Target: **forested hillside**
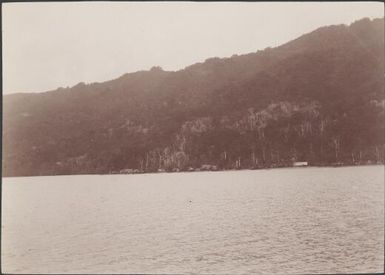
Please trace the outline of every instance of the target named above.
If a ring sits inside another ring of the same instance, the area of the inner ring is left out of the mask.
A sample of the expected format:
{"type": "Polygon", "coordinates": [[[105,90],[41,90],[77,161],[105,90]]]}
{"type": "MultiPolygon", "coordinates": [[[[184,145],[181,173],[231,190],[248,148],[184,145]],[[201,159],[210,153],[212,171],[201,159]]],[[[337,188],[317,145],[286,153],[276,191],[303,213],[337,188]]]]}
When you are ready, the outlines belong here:
{"type": "Polygon", "coordinates": [[[175,72],[164,71],[158,66],[150,70],[126,74],[109,82],[86,84],[80,83],[75,86],[42,93],[22,93],[3,96],[3,176],[10,176],[107,173],[138,170],[142,172],[203,169],[232,169],[289,166],[296,161],[306,161],[313,165],[384,163],[384,19],[362,19],[348,26],[344,25],[323,27],[278,47],[243,55],[235,55],[229,58],[212,58],[175,72]]]}

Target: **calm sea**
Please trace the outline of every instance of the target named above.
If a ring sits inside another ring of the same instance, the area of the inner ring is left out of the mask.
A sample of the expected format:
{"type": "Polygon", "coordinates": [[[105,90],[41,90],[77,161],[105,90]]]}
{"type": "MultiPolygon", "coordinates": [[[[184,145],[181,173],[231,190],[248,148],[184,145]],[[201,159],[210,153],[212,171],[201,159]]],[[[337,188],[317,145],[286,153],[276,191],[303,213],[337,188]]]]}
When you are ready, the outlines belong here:
{"type": "Polygon", "coordinates": [[[269,170],[128,175],[37,177],[25,178],[4,178],[2,189],[2,271],[8,273],[104,273],[251,274],[262,274],[384,272],[384,166],[368,166],[363,167],[273,169],[269,170]]]}

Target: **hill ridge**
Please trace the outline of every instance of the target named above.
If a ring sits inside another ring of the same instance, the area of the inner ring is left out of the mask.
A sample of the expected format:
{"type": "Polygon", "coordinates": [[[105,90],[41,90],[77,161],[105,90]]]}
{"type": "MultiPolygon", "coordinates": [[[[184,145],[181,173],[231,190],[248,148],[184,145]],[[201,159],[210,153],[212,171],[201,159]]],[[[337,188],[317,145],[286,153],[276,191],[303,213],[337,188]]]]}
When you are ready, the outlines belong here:
{"type": "Polygon", "coordinates": [[[384,52],[384,18],[378,19],[361,19],[349,25],[338,25],[323,27],[277,47],[242,55],[236,55],[226,58],[210,58],[177,71],[166,71],[156,66],[149,70],[125,74],[110,81],[86,84],[81,82],[70,88],[62,88],[37,94],[21,93],[3,96],[3,175],[11,176],[105,173],[117,173],[124,170],[149,172],[168,170],[189,170],[211,167],[218,169],[262,168],[266,167],[290,166],[296,161],[303,160],[313,165],[358,164],[383,162],[384,136],[384,52]]]}

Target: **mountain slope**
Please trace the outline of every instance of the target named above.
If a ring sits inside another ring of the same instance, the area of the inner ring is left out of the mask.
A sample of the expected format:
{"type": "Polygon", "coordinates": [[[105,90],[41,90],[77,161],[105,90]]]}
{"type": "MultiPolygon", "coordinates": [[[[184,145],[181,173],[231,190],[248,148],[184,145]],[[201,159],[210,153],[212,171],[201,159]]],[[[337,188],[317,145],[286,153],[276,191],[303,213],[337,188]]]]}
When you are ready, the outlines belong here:
{"type": "Polygon", "coordinates": [[[159,68],[124,75],[117,79],[102,83],[85,84],[81,83],[73,87],[37,94],[16,94],[3,97],[3,176],[16,176],[92,173],[108,173],[130,168],[148,171],[196,168],[206,164],[215,165],[222,169],[265,167],[290,165],[295,160],[305,160],[314,165],[340,163],[350,164],[383,161],[384,135],[384,19],[363,19],[348,26],[342,25],[321,28],[279,47],[245,55],[228,58],[212,58],[176,72],[167,72],[159,68]]]}

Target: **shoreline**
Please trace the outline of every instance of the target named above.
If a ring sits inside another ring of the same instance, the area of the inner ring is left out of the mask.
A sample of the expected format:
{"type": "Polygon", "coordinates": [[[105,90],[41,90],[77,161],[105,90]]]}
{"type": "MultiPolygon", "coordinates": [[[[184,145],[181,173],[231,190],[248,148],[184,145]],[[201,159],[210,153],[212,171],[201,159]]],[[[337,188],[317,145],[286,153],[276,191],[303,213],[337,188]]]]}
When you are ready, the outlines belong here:
{"type": "Polygon", "coordinates": [[[369,164],[358,164],[356,165],[352,164],[342,165],[335,166],[337,165],[319,165],[297,166],[299,167],[291,166],[273,167],[259,168],[229,169],[217,170],[181,171],[175,171],[149,172],[127,173],[111,173],[101,174],[97,173],[83,174],[66,174],[44,175],[17,176],[2,176],[1,179],[10,178],[20,178],[39,177],[43,177],[66,176],[113,176],[111,175],[117,176],[130,175],[130,176],[134,175],[155,174],[173,174],[182,173],[187,174],[191,173],[208,172],[219,172],[254,171],[262,170],[287,169],[322,168],[341,168],[352,167],[375,166],[384,166],[385,168],[385,163],[373,163],[369,164]]]}

